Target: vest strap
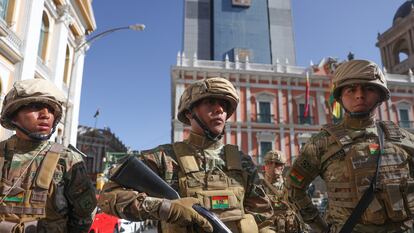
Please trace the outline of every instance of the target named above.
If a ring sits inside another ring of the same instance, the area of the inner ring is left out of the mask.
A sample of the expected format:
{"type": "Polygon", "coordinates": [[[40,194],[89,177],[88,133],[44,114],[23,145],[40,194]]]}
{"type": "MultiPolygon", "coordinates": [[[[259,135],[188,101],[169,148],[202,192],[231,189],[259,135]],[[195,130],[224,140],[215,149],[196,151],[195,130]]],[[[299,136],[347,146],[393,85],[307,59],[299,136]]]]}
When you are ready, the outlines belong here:
{"type": "Polygon", "coordinates": [[[40,169],[37,175],[35,183],[36,185],[37,186],[44,189],[48,189],[52,180],[54,172],[56,168],[56,166],[60,157],[60,154],[63,150],[63,145],[55,143],[54,143],[46,154],[41,164],[40,169]]]}
{"type": "Polygon", "coordinates": [[[224,146],[225,155],[227,168],[229,170],[242,170],[241,161],[241,159],[239,153],[238,146],[228,144],[224,146]]]}
{"type": "Polygon", "coordinates": [[[178,164],[179,162],[180,167],[185,174],[187,174],[200,171],[200,169],[195,159],[194,153],[195,153],[194,149],[190,147],[187,143],[181,142],[177,142],[173,144],[173,148],[175,155],[176,153],[178,164]]]}

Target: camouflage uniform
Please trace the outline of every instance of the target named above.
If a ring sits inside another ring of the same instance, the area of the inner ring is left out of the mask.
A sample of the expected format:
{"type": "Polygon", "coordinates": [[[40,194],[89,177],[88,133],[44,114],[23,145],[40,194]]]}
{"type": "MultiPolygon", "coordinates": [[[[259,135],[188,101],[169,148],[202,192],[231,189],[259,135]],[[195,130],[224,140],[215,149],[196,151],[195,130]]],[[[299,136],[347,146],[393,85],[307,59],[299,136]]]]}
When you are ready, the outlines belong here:
{"type": "Polygon", "coordinates": [[[334,92],[335,99],[340,100],[341,89],[347,85],[359,84],[376,86],[381,93],[379,102],[367,113],[352,113],[345,108],[346,113],[342,122],[336,125],[324,125],[320,133],[311,138],[303,147],[300,154],[287,175],[289,191],[289,196],[298,207],[303,218],[309,224],[318,232],[327,232],[330,224],[330,232],[339,232],[369,185],[376,169],[376,159],[379,153],[379,143],[377,127],[381,127],[385,136],[384,150],[381,156],[382,160],[379,167],[379,189],[375,191],[375,197],[355,226],[353,232],[369,233],[404,232],[412,227],[412,211],[414,211],[414,186],[413,171],[414,136],[405,130],[401,129],[392,122],[377,122],[380,126],[376,126],[375,116],[374,112],[379,104],[389,98],[389,92],[386,86],[385,79],[381,71],[374,63],[363,60],[356,60],[342,64],[335,72],[334,82],[336,86],[334,92]],[[307,187],[319,174],[326,183],[328,191],[328,207],[325,220],[321,219],[317,210],[306,193],[307,187]]]}
{"type": "MultiPolygon", "coordinates": [[[[293,204],[288,201],[288,195],[284,177],[280,174],[281,178],[275,179],[270,178],[266,172],[265,177],[261,179],[265,192],[269,197],[271,201],[274,212],[273,217],[269,219],[262,222],[260,226],[265,228],[260,230],[261,233],[270,233],[274,232],[283,233],[289,233],[304,232],[305,227],[293,204]]],[[[282,165],[284,168],[285,161],[282,156],[282,152],[278,151],[269,151],[264,158],[264,163],[276,163],[282,165]]]]}
{"type": "MultiPolygon", "coordinates": [[[[257,232],[257,226],[253,217],[258,215],[271,216],[272,212],[270,203],[261,188],[255,185],[259,183],[257,169],[249,156],[243,154],[234,145],[224,145],[220,140],[216,140],[190,132],[189,137],[183,141],[159,146],[154,149],[142,152],[141,159],[161,177],[177,190],[181,197],[196,197],[200,203],[213,212],[234,232],[257,232]]],[[[146,194],[124,189],[115,183],[111,182],[104,185],[104,191],[101,195],[98,204],[105,212],[126,219],[135,221],[147,219],[160,219],[160,211],[163,201],[162,199],[147,196],[146,194]]],[[[228,81],[221,78],[213,78],[197,82],[186,89],[181,99],[181,104],[184,100],[197,101],[207,97],[228,98],[221,96],[230,92],[216,85],[225,85],[235,92],[234,88],[228,81]]],[[[159,232],[193,232],[192,226],[182,227],[161,221],[159,232]]],[[[185,120],[179,112],[179,118],[183,123],[185,120]]],[[[228,113],[234,110],[236,103],[233,108],[228,109],[228,113]]]]}
{"type": "MultiPolygon", "coordinates": [[[[4,141],[0,142],[0,222],[0,232],[26,233],[35,232],[88,232],[92,221],[92,212],[96,206],[95,192],[92,184],[87,175],[81,154],[56,143],[45,140],[24,140],[15,135],[4,141]]],[[[46,80],[34,79],[16,82],[11,91],[6,95],[3,105],[1,121],[2,125],[10,129],[15,129],[14,124],[11,120],[12,115],[19,111],[20,107],[34,102],[39,103],[45,103],[54,109],[55,121],[59,121],[62,113],[62,102],[57,88],[46,80]]]]}

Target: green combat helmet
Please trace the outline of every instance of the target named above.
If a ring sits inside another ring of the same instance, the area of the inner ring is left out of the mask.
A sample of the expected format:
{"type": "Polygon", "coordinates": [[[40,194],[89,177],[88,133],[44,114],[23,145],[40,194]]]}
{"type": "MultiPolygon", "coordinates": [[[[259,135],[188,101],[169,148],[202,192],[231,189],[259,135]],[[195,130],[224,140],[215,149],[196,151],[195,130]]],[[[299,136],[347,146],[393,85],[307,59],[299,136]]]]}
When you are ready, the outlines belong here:
{"type": "Polygon", "coordinates": [[[284,156],[282,152],[277,150],[273,150],[268,152],[267,152],[265,156],[264,157],[264,161],[265,163],[274,162],[280,164],[285,164],[286,162],[284,156]]]}
{"type": "Polygon", "coordinates": [[[65,98],[62,92],[51,82],[43,79],[28,79],[26,80],[16,81],[11,89],[7,94],[4,99],[1,114],[0,122],[2,126],[13,131],[17,128],[34,140],[48,140],[55,130],[56,126],[62,117],[63,111],[62,105],[63,105],[65,98]],[[31,132],[13,122],[13,118],[17,112],[22,107],[30,103],[43,103],[53,108],[55,118],[52,131],[49,135],[40,135],[35,132],[31,132]]]}
{"type": "Polygon", "coordinates": [[[333,81],[334,87],[333,94],[336,100],[340,102],[341,91],[343,87],[354,84],[371,84],[377,86],[380,90],[382,92],[380,102],[387,101],[390,97],[390,92],[387,86],[386,80],[384,75],[380,68],[374,63],[370,61],[366,60],[352,60],[342,64],[335,70],[334,75],[333,81]]]}
{"type": "Polygon", "coordinates": [[[178,120],[185,124],[190,125],[190,122],[186,115],[188,112],[192,113],[192,116],[197,122],[204,131],[206,137],[214,141],[218,140],[223,136],[223,132],[217,135],[211,132],[205,124],[192,110],[195,104],[205,98],[216,98],[225,100],[227,103],[227,119],[232,115],[237,107],[239,101],[239,97],[232,83],[224,78],[218,77],[209,78],[198,81],[188,86],[183,93],[180,99],[177,116],[178,120]]]}

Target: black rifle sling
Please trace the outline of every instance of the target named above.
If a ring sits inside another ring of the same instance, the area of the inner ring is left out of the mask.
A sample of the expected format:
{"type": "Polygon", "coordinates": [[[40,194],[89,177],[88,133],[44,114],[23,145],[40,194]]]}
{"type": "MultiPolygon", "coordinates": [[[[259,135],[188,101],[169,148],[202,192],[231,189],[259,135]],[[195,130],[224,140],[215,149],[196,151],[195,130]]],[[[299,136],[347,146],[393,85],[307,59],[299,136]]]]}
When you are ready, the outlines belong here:
{"type": "Polygon", "coordinates": [[[348,233],[352,232],[357,222],[361,217],[364,212],[368,207],[374,198],[376,189],[379,182],[379,167],[381,163],[381,158],[383,153],[384,147],[384,134],[380,124],[376,123],[377,132],[378,132],[379,145],[380,149],[377,157],[376,170],[375,174],[371,181],[369,188],[366,190],[356,206],[351,214],[343,226],[339,233],[348,233]]]}

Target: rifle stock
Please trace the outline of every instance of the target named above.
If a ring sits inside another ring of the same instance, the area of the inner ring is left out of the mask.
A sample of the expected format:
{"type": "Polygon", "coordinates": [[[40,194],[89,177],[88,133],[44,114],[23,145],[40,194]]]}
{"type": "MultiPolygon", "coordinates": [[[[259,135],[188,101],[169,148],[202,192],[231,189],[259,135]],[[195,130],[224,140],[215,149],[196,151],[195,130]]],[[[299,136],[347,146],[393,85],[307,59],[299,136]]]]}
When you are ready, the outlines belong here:
{"type": "MultiPolygon", "coordinates": [[[[130,156],[127,160],[123,162],[114,174],[109,179],[127,188],[146,193],[150,196],[164,198],[171,200],[179,199],[180,197],[178,193],[152,170],[140,160],[133,156],[130,156]]],[[[200,205],[193,205],[193,209],[208,220],[213,227],[213,233],[232,233],[223,222],[215,215],[200,205]]]]}

